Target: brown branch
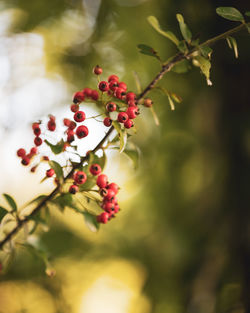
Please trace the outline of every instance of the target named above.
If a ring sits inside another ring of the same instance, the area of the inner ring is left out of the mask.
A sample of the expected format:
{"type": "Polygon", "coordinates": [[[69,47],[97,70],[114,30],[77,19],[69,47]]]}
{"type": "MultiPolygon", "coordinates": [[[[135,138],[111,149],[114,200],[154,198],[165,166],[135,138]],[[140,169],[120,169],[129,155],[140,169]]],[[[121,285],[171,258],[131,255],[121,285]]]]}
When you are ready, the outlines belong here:
{"type": "MultiPolygon", "coordinates": [[[[168,62],[162,65],[162,69],[141,93],[138,95],[137,100],[141,99],[161,80],[163,76],[173,68],[176,64],[185,59],[189,58],[198,51],[199,51],[199,47],[196,47],[186,54],[179,53],[175,56],[168,62]]],[[[44,198],[30,214],[22,219],[17,219],[17,224],[6,236],[0,243],[0,250],[4,245],[4,244],[11,240],[16,233],[21,229],[24,224],[31,220],[29,219],[37,214],[41,209],[48,201],[52,200],[55,195],[59,192],[60,188],[58,185],[49,195],[44,198]]],[[[210,39],[199,45],[199,46],[212,45],[216,42],[220,40],[224,39],[230,35],[239,31],[246,27],[246,25],[250,26],[250,22],[236,27],[224,33],[210,39]]],[[[92,151],[94,154],[97,150],[101,149],[106,140],[107,140],[115,128],[112,126],[102,139],[96,146],[92,151]]],[[[80,163],[75,165],[65,178],[65,181],[69,179],[73,174],[75,169],[80,167],[84,162],[88,160],[88,154],[82,158],[80,163]]]]}

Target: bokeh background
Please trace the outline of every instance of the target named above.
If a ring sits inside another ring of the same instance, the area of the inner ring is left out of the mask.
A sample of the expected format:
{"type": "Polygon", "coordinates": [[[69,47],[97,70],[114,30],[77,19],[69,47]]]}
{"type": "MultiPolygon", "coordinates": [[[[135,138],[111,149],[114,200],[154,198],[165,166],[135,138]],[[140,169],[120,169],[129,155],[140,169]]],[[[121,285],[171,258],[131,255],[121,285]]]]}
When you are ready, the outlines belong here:
{"type": "MultiPolygon", "coordinates": [[[[242,31],[237,37],[240,58],[235,58],[225,41],[216,44],[212,58],[211,79],[214,85],[209,88],[197,67],[184,74],[169,73],[159,84],[183,97],[183,102],[171,111],[166,97],[153,90],[151,94],[161,125],[157,127],[150,112],[145,109],[137,120],[137,132],[132,139],[141,149],[140,167],[136,171],[125,156],[111,151],[105,172],[122,187],[119,197],[122,209],[118,217],[94,234],[87,229],[82,218],[68,209],[64,214],[54,211],[50,229],[40,233],[42,243],[49,253],[51,265],[56,271],[56,277],[46,277],[44,263],[23,249],[18,249],[8,272],[0,277],[0,313],[70,313],[115,313],[250,312],[250,252],[249,209],[250,101],[249,90],[250,40],[246,31],[242,31]]],[[[87,86],[93,88],[97,85],[91,69],[98,63],[104,70],[103,78],[114,73],[127,83],[130,90],[135,90],[134,71],[138,74],[142,85],[146,86],[160,68],[157,60],[138,53],[136,46],[141,43],[153,46],[164,60],[175,53],[175,47],[152,29],[145,19],[150,15],[156,15],[164,29],[172,30],[181,37],[175,15],[181,12],[194,34],[200,34],[201,42],[237,25],[236,23],[224,20],[215,14],[216,6],[234,6],[243,12],[250,10],[248,1],[174,0],[6,0],[0,2],[0,190],[14,196],[20,206],[42,193],[49,192],[54,185],[47,183],[39,184],[43,173],[32,174],[21,165],[15,153],[19,147],[31,147],[33,138],[30,125],[33,121],[52,113],[59,117],[67,116],[73,92],[87,86]]],[[[103,128],[99,125],[94,135],[82,145],[88,151],[102,136],[103,128]]],[[[87,114],[95,114],[96,108],[90,106],[86,108],[87,114]]],[[[3,198],[0,204],[5,205],[3,198]]]]}

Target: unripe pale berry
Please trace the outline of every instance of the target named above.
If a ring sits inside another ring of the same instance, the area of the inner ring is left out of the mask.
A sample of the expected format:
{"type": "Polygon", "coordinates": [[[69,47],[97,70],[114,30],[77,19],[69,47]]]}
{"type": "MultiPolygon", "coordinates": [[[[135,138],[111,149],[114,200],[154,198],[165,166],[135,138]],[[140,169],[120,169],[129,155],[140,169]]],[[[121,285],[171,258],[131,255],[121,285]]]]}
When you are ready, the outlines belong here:
{"type": "Polygon", "coordinates": [[[76,185],[72,185],[69,187],[69,191],[71,194],[75,194],[79,191],[79,187],[76,185]]]}
{"type": "Polygon", "coordinates": [[[102,81],[98,84],[98,88],[103,92],[110,90],[109,89],[109,85],[106,81],[102,81]]]}
{"type": "Polygon", "coordinates": [[[76,134],[79,139],[86,137],[88,134],[88,128],[86,126],[83,125],[79,126],[76,130],[76,134]]]}
{"type": "Polygon", "coordinates": [[[106,106],[107,111],[110,112],[116,111],[117,106],[116,105],[114,102],[108,102],[106,106]]]}
{"type": "Polygon", "coordinates": [[[76,171],[78,172],[75,172],[74,176],[74,180],[76,184],[84,184],[86,182],[87,178],[87,176],[85,172],[81,171],[76,171]]]}
{"type": "Polygon", "coordinates": [[[55,173],[54,169],[50,168],[52,169],[48,169],[46,172],[46,176],[48,177],[52,177],[55,173]]]}
{"type": "Polygon", "coordinates": [[[40,146],[43,142],[43,140],[39,137],[35,137],[34,142],[34,143],[36,146],[40,146]]]}
{"type": "Polygon", "coordinates": [[[74,120],[77,122],[82,122],[84,121],[86,117],[84,112],[82,111],[77,111],[74,115],[74,120]]]}
{"type": "Polygon", "coordinates": [[[104,118],[103,123],[106,127],[110,127],[112,125],[112,121],[109,117],[105,117],[107,118],[104,118]]]}
{"type": "Polygon", "coordinates": [[[128,116],[126,112],[120,112],[118,115],[117,119],[120,123],[124,123],[128,120],[128,116]]]}
{"type": "Polygon", "coordinates": [[[103,71],[101,67],[98,65],[96,65],[93,70],[93,73],[97,75],[101,75],[103,71]]]}
{"type": "Polygon", "coordinates": [[[79,105],[77,104],[72,104],[70,108],[71,111],[75,113],[75,112],[79,111],[79,105]]]}
{"type": "Polygon", "coordinates": [[[133,120],[129,119],[124,123],[124,127],[128,129],[132,127],[133,127],[134,123],[133,124],[133,120]]]}
{"type": "Polygon", "coordinates": [[[17,156],[19,157],[23,157],[27,154],[26,153],[25,149],[21,148],[17,150],[17,156]]]}
{"type": "Polygon", "coordinates": [[[97,178],[97,179],[96,183],[98,187],[103,188],[105,188],[107,184],[108,180],[108,177],[104,174],[100,174],[97,178]]]}
{"type": "Polygon", "coordinates": [[[85,100],[83,99],[85,98],[83,92],[81,91],[76,92],[73,96],[73,102],[76,104],[80,103],[85,100]]]}
{"type": "Polygon", "coordinates": [[[151,107],[153,103],[153,101],[149,98],[145,98],[144,101],[144,106],[147,107],[151,107]]]}
{"type": "Polygon", "coordinates": [[[98,164],[93,164],[91,165],[89,170],[92,175],[96,175],[95,176],[100,174],[102,170],[100,165],[98,164]]]}

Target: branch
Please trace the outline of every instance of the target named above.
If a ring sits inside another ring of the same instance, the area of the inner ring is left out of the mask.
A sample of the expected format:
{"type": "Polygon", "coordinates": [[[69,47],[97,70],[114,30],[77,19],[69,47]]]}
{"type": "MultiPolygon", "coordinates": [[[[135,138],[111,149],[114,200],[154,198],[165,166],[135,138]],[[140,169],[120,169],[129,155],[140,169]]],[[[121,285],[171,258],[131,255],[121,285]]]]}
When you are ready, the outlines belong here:
{"type": "MultiPolygon", "coordinates": [[[[201,44],[197,47],[188,52],[187,54],[179,53],[170,59],[167,63],[163,64],[161,70],[142,92],[138,95],[137,99],[138,101],[142,99],[162,78],[166,73],[170,71],[176,64],[183,60],[191,57],[191,56],[199,51],[199,47],[204,46],[210,46],[220,40],[224,39],[230,35],[238,32],[247,26],[250,26],[250,23],[244,23],[224,33],[210,39],[201,44]]],[[[53,199],[53,198],[60,190],[60,186],[57,186],[51,193],[42,200],[30,214],[26,216],[22,219],[17,219],[17,225],[7,234],[5,238],[0,241],[0,249],[9,241],[14,237],[23,226],[25,224],[29,221],[31,217],[35,216],[42,208],[46,203],[53,199]]],[[[102,147],[105,142],[109,137],[114,130],[114,127],[112,126],[102,139],[91,152],[95,153],[97,151],[102,148],[102,147]]],[[[88,160],[88,154],[82,158],[80,163],[75,165],[68,174],[65,178],[65,181],[69,179],[77,168],[83,165],[84,162],[88,160]]]]}

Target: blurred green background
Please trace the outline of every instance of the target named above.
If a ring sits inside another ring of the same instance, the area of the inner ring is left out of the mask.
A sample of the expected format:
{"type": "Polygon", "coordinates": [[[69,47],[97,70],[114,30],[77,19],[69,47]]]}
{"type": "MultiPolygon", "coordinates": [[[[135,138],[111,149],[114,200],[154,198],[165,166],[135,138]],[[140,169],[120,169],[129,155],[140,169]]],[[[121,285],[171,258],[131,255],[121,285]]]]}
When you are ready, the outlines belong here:
{"type": "MultiPolygon", "coordinates": [[[[136,172],[127,158],[112,152],[105,172],[121,185],[120,200],[122,210],[117,219],[102,227],[98,234],[87,231],[83,219],[68,210],[64,214],[54,213],[49,231],[40,234],[44,246],[48,249],[56,276],[52,278],[46,277],[44,264],[24,250],[19,249],[7,274],[0,276],[0,313],[51,313],[118,313],[245,312],[250,312],[250,248],[249,209],[250,101],[249,90],[250,40],[246,31],[242,31],[237,37],[240,58],[236,59],[224,40],[216,44],[212,58],[211,78],[213,86],[209,87],[197,67],[184,74],[169,73],[159,84],[183,97],[183,102],[171,111],[166,97],[156,91],[150,93],[161,125],[157,127],[150,112],[145,109],[137,120],[137,131],[132,140],[141,148],[141,159],[139,168],[136,172]]],[[[51,190],[52,186],[40,187],[40,177],[36,178],[20,165],[15,155],[16,149],[32,143],[30,122],[51,113],[63,116],[70,103],[72,93],[87,86],[94,88],[97,84],[91,70],[97,63],[104,68],[103,79],[114,73],[127,83],[130,90],[135,90],[134,71],[145,87],[160,69],[157,60],[138,53],[137,44],[143,43],[154,47],[164,60],[175,53],[175,47],[151,28],[145,19],[150,15],[156,15],[164,29],[173,31],[181,37],[175,15],[181,13],[194,34],[205,40],[234,27],[237,23],[224,20],[214,13],[217,6],[234,6],[243,12],[250,10],[245,1],[177,0],[52,0],[0,0],[0,98],[0,164],[1,172],[0,191],[12,194],[21,205],[40,193],[51,190]]]]}

